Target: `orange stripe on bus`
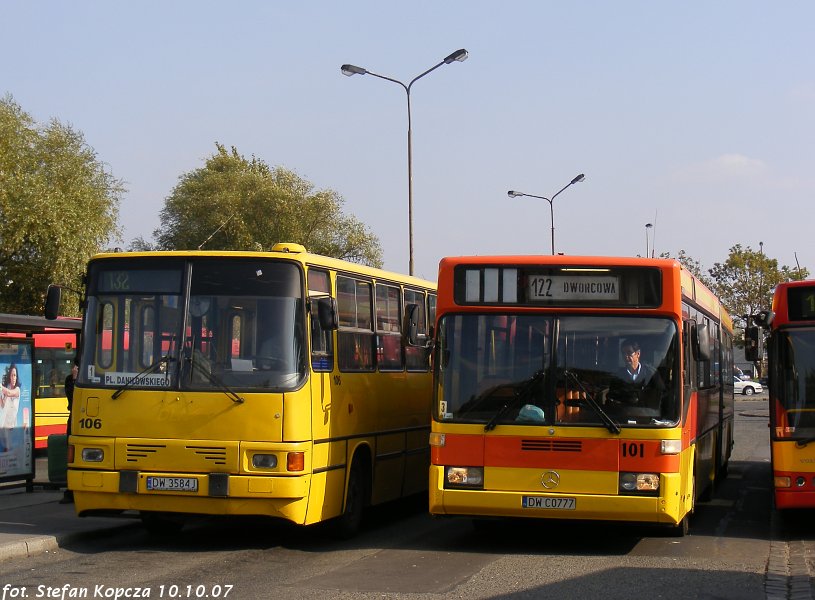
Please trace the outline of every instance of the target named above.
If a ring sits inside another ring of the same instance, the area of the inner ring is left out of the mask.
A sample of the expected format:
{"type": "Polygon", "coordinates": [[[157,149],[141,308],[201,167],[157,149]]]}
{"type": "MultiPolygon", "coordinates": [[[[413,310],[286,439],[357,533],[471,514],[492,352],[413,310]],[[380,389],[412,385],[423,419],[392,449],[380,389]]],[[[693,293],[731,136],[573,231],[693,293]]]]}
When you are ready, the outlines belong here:
{"type": "Polygon", "coordinates": [[[584,439],[578,438],[533,438],[526,436],[488,436],[445,434],[445,447],[433,447],[432,452],[432,463],[439,465],[474,466],[562,469],[588,469],[596,471],[677,472],[680,466],[679,455],[661,455],[661,440],[584,439]]]}

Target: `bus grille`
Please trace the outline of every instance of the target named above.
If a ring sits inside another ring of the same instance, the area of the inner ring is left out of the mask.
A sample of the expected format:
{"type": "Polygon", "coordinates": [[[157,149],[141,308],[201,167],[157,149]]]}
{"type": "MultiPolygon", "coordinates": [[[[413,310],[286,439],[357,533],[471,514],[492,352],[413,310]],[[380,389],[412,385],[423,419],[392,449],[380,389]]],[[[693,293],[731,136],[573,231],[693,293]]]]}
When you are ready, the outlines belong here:
{"type": "Polygon", "coordinates": [[[582,452],[582,441],[578,440],[562,440],[540,439],[521,439],[521,451],[528,451],[563,452],[582,452]]]}
{"type": "Polygon", "coordinates": [[[218,445],[187,444],[169,445],[157,443],[144,443],[129,442],[124,445],[124,462],[129,466],[126,468],[157,469],[162,470],[175,469],[206,472],[218,467],[230,466],[237,468],[238,462],[236,448],[231,451],[229,447],[218,445]]]}

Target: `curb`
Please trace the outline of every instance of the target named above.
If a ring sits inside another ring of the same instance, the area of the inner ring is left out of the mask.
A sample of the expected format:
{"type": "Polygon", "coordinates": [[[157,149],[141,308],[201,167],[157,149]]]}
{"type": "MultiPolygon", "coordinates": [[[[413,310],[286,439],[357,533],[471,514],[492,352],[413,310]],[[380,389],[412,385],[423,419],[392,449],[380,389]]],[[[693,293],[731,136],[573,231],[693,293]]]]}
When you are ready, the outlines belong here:
{"type": "Polygon", "coordinates": [[[51,535],[36,536],[9,542],[0,545],[0,562],[17,558],[28,558],[61,549],[65,546],[89,539],[102,536],[106,537],[120,530],[137,527],[136,523],[126,522],[119,525],[109,526],[98,529],[80,532],[74,532],[55,536],[51,535]]]}

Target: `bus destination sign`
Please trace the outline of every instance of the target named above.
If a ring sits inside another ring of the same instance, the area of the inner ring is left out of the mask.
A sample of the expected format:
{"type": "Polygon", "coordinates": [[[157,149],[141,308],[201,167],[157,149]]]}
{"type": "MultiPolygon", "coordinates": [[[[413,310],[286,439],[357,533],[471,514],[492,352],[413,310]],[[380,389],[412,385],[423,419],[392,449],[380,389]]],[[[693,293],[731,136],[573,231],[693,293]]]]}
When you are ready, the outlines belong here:
{"type": "Polygon", "coordinates": [[[592,275],[588,276],[584,274],[566,275],[530,275],[528,277],[527,293],[529,301],[542,302],[556,302],[573,301],[586,302],[599,301],[603,302],[616,301],[620,300],[620,286],[619,277],[607,275],[592,275]]]}
{"type": "Polygon", "coordinates": [[[815,286],[807,285],[803,286],[788,287],[788,305],[789,319],[792,321],[802,321],[815,320],[815,286]]]}

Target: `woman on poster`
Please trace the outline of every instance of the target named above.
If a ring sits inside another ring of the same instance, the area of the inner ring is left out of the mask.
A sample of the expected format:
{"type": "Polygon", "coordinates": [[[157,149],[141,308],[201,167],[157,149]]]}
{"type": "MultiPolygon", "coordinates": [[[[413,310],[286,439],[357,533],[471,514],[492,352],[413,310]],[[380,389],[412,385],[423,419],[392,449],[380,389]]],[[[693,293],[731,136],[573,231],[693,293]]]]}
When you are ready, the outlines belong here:
{"type": "Polygon", "coordinates": [[[20,387],[18,377],[18,370],[15,363],[11,363],[7,368],[2,380],[2,387],[0,387],[0,415],[2,415],[0,422],[2,429],[0,433],[0,444],[3,452],[7,452],[13,449],[12,437],[13,432],[17,425],[17,417],[19,408],[20,394],[20,387]]]}

